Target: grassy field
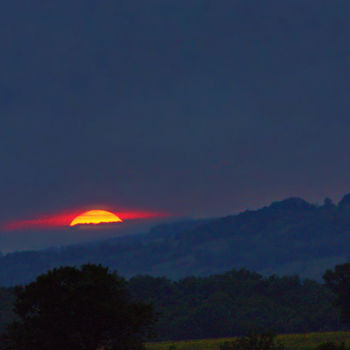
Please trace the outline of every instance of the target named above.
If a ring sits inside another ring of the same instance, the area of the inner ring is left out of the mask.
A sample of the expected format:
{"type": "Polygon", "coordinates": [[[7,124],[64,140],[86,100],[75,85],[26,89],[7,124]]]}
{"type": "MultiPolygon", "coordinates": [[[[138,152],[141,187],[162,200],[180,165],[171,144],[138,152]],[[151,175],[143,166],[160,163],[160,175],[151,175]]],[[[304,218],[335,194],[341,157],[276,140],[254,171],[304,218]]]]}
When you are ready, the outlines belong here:
{"type": "MultiPolygon", "coordinates": [[[[344,342],[350,348],[350,332],[324,332],[322,333],[289,334],[276,336],[276,340],[284,344],[287,350],[307,350],[312,349],[316,346],[324,342],[331,341],[339,343],[344,342]]],[[[174,345],[176,350],[218,350],[220,345],[224,342],[232,340],[235,338],[222,338],[218,339],[208,339],[184,341],[168,342],[155,342],[147,344],[147,350],[168,350],[171,345],[174,345]]]]}

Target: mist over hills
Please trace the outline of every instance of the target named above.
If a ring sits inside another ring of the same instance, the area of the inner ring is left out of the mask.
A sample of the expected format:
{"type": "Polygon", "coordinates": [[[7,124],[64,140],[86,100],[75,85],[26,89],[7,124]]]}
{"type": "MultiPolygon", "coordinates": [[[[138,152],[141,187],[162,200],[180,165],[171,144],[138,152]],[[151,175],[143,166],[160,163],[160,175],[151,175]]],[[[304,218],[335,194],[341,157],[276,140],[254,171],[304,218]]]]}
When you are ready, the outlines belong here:
{"type": "Polygon", "coordinates": [[[239,214],[216,219],[194,220],[158,225],[145,234],[121,237],[83,245],[73,245],[61,248],[54,248],[38,251],[27,251],[11,253],[0,257],[0,285],[7,286],[22,284],[34,279],[37,275],[53,267],[65,265],[80,265],[84,263],[100,263],[117,270],[122,275],[129,277],[141,274],[148,274],[176,279],[191,275],[201,276],[224,272],[233,269],[245,268],[267,275],[297,274],[304,278],[320,279],[325,270],[350,259],[349,247],[350,241],[350,193],[335,205],[327,198],[322,205],[315,205],[298,198],[291,198],[273,203],[269,206],[253,211],[248,210],[239,214]]]}

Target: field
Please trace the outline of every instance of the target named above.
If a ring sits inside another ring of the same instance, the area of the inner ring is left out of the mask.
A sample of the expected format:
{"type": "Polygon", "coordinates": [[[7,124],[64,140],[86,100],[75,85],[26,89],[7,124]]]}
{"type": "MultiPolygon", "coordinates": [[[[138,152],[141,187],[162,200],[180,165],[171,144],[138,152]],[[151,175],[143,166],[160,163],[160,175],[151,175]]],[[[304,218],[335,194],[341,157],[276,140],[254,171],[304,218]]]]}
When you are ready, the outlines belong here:
{"type": "MultiPolygon", "coordinates": [[[[276,338],[277,342],[284,344],[287,350],[307,350],[312,349],[316,346],[324,342],[331,341],[339,343],[345,342],[346,346],[350,348],[350,332],[324,332],[322,333],[289,334],[278,335],[276,338]]],[[[148,343],[146,347],[149,350],[168,350],[170,346],[174,345],[176,350],[218,350],[220,346],[223,342],[232,340],[235,338],[221,338],[219,339],[208,339],[184,341],[168,342],[158,342],[148,343]]]]}

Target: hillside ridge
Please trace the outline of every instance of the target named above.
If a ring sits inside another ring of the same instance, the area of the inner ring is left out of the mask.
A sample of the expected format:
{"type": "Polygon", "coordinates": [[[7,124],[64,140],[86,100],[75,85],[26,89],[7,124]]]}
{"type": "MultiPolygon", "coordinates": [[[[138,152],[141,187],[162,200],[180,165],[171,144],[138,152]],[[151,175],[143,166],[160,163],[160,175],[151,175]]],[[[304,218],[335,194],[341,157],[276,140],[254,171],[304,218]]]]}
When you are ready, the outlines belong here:
{"type": "Polygon", "coordinates": [[[219,218],[200,220],[189,220],[159,225],[151,229],[149,233],[132,236],[126,236],[88,244],[73,245],[60,248],[36,251],[27,251],[11,253],[0,257],[0,285],[9,286],[28,282],[47,269],[64,265],[78,265],[89,262],[102,264],[117,270],[127,277],[140,274],[148,274],[156,276],[165,276],[175,279],[190,275],[202,276],[226,271],[235,268],[246,268],[264,274],[297,274],[304,278],[312,278],[320,280],[322,274],[326,269],[349,260],[350,256],[346,248],[350,243],[350,195],[345,195],[338,204],[334,204],[328,199],[321,205],[311,204],[300,198],[295,197],[275,202],[270,205],[257,210],[248,210],[238,214],[219,218]]]}

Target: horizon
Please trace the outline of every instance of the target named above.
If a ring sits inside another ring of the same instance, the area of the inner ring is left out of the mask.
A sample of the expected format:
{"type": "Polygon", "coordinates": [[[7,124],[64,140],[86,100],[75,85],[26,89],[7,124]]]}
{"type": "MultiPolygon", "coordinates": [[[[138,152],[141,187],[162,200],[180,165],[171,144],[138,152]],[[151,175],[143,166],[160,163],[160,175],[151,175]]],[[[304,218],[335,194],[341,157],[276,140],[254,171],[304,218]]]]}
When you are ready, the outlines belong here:
{"type": "MultiPolygon", "coordinates": [[[[163,217],[152,219],[145,223],[143,219],[137,220],[136,223],[128,222],[128,225],[124,226],[112,225],[103,227],[99,227],[95,225],[86,225],[74,227],[55,228],[51,228],[50,230],[59,234],[66,233],[70,238],[70,233],[72,229],[77,230],[81,230],[85,236],[83,240],[81,237],[76,240],[58,243],[54,244],[48,243],[43,246],[32,247],[21,249],[16,248],[7,250],[0,249],[0,253],[3,255],[25,251],[36,251],[74,246],[97,243],[128,236],[132,236],[147,235],[152,229],[163,225],[174,224],[199,220],[219,220],[223,218],[234,216],[238,216],[247,212],[256,212],[274,205],[291,200],[301,200],[317,208],[322,207],[329,198],[332,204],[338,207],[341,202],[345,198],[349,199],[350,195],[350,192],[345,194],[337,201],[333,201],[333,199],[329,197],[324,197],[323,202],[317,203],[308,201],[303,198],[294,196],[270,202],[257,208],[242,210],[238,212],[220,216],[194,217],[181,217],[165,218],[163,217]],[[101,231],[105,233],[104,235],[96,236],[96,230],[99,234],[101,231]]],[[[33,232],[33,229],[27,229],[23,232],[33,232]]],[[[45,228],[39,228],[39,231],[45,231],[45,228]]]]}
{"type": "MultiPolygon", "coordinates": [[[[42,214],[51,215],[81,208],[85,210],[114,208],[118,211],[164,212],[173,217],[216,217],[258,208],[270,202],[293,196],[318,203],[328,196],[337,202],[349,189],[348,176],[350,165],[346,157],[350,144],[347,130],[350,126],[348,84],[350,77],[350,52],[348,48],[350,2],[342,1],[337,5],[314,0],[306,1],[224,1],[216,4],[209,1],[146,2],[62,1],[52,3],[3,1],[0,5],[2,55],[0,61],[1,158],[3,166],[0,175],[0,224],[24,220],[33,220],[42,214]]],[[[6,232],[0,227],[0,245],[3,249],[47,246],[51,242],[84,241],[84,236],[65,232],[32,232],[28,230],[6,232]]]]}

